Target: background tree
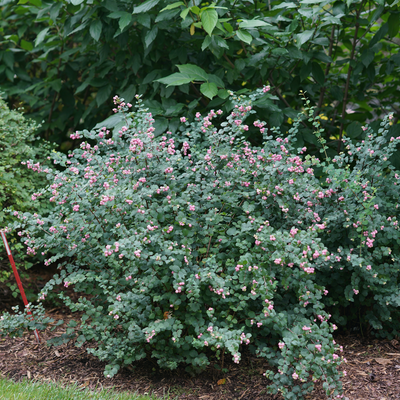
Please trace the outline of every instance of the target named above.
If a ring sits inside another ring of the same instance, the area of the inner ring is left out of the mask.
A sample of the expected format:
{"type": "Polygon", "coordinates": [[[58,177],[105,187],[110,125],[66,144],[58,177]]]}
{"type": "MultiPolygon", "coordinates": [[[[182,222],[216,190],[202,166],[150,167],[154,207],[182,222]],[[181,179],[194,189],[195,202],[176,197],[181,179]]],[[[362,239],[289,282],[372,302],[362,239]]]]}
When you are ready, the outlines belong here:
{"type": "MultiPolygon", "coordinates": [[[[93,126],[108,115],[107,103],[115,93],[130,101],[137,92],[143,94],[148,106],[157,118],[157,132],[176,131],[178,113],[185,108],[195,111],[217,107],[229,107],[227,90],[251,90],[269,82],[273,91],[257,103],[258,110],[272,127],[284,124],[288,128],[297,111],[302,107],[299,91],[303,89],[314,104],[325,110],[322,118],[330,155],[340,150],[340,138],[345,134],[353,139],[362,137],[362,125],[389,111],[394,111],[397,123],[399,107],[399,90],[396,77],[399,73],[400,56],[398,52],[399,8],[397,1],[334,1],[308,0],[297,2],[272,1],[268,2],[224,1],[213,3],[149,0],[142,3],[122,0],[58,0],[49,2],[38,0],[2,0],[1,5],[1,52],[0,83],[13,104],[24,104],[30,116],[42,121],[45,136],[57,140],[64,151],[72,145],[65,133],[84,126],[93,126]]],[[[314,152],[316,140],[305,122],[298,138],[314,152]]],[[[251,140],[258,141],[255,132],[250,129],[248,135],[251,140]]],[[[400,159],[397,153],[394,165],[400,165],[400,159]]],[[[108,125],[116,124],[114,118],[108,125]]]]}

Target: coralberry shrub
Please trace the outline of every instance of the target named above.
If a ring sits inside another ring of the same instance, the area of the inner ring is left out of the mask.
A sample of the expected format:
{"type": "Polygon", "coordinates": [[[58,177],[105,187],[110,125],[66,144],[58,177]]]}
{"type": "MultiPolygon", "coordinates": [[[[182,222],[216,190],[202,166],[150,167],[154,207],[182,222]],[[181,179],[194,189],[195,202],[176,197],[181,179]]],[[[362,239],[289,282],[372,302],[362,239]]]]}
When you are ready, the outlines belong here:
{"type": "MultiPolygon", "coordinates": [[[[64,172],[48,171],[50,201],[56,205],[48,216],[24,213],[16,225],[29,251],[48,254],[47,264],[59,262],[60,273],[47,284],[40,295],[42,300],[55,285],[72,286],[76,292],[87,294],[75,303],[63,295],[66,306],[83,312],[77,345],[94,339],[98,347],[88,350],[108,363],[104,375],[111,377],[122,367],[150,355],[163,368],[173,369],[182,363],[193,372],[202,370],[212,361],[229,355],[239,364],[242,350],[247,345],[254,354],[267,359],[271,369],[265,372],[272,382],[268,389],[273,393],[281,392],[285,399],[299,399],[313,388],[313,382],[321,379],[329,398],[341,397],[340,349],[331,336],[336,328],[326,307],[340,300],[343,304],[358,297],[363,304],[376,298],[369,312],[378,319],[383,319],[382,310],[395,313],[396,295],[390,298],[383,281],[398,294],[398,260],[384,248],[384,240],[398,243],[395,174],[388,161],[396,140],[386,142],[385,134],[389,121],[385,120],[379,137],[373,133],[355,149],[351,143],[347,153],[325,162],[304,155],[306,148],[296,148],[295,137],[300,119],[288,134],[275,139],[267,135],[265,123],[257,120],[253,124],[264,136],[263,148],[254,148],[242,138],[246,117],[253,112],[251,102],[269,90],[265,87],[247,98],[231,95],[235,107],[218,129],[213,125],[221,110],[203,116],[197,114],[194,123],[181,118],[181,141],[169,133],[157,136],[151,115],[143,107],[138,96],[136,112],[120,98],[115,98],[115,112],[124,114],[125,126],[113,133],[104,128],[76,133],[73,138],[83,138],[80,148],[67,156],[57,155],[54,162],[66,167],[64,172]],[[378,175],[372,183],[362,172],[368,165],[378,175]],[[380,187],[377,182],[392,189],[375,200],[380,187]],[[318,168],[328,177],[322,184],[314,174],[318,168]],[[379,165],[378,155],[384,152],[386,159],[379,165]],[[390,213],[390,223],[382,221],[390,213]]],[[[307,106],[305,115],[315,125],[315,135],[321,136],[318,118],[314,120],[312,107],[307,106]]],[[[11,316],[7,315],[0,324],[6,333],[11,316]]]]}

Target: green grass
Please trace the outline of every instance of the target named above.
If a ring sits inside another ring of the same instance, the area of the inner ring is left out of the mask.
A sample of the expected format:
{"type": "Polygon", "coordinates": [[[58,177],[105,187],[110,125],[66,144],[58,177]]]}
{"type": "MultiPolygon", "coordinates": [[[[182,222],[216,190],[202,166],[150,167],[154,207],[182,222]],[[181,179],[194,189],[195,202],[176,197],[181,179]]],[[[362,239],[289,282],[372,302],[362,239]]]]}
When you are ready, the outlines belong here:
{"type": "MultiPolygon", "coordinates": [[[[83,389],[74,384],[63,388],[60,384],[48,383],[40,383],[25,380],[17,383],[0,377],[0,400],[85,400],[89,399],[96,400],[161,400],[161,399],[154,396],[145,396],[127,392],[118,393],[112,390],[102,390],[98,392],[92,391],[88,389],[83,389]]],[[[162,400],[172,400],[167,394],[162,400]]]]}

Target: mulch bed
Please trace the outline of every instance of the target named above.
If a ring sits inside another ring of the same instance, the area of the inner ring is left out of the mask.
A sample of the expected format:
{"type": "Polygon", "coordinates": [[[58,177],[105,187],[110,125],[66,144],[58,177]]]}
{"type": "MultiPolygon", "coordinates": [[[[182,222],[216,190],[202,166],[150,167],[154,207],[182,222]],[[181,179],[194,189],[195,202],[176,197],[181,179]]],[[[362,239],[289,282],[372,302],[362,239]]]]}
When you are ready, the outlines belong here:
{"type": "MultiPolygon", "coordinates": [[[[169,371],[159,371],[156,363],[148,360],[138,363],[134,369],[123,369],[112,379],[105,378],[103,372],[105,364],[86,352],[86,348],[76,348],[72,342],[56,347],[50,347],[45,344],[46,339],[65,333],[67,323],[72,319],[77,319],[77,315],[67,314],[65,308],[50,311],[48,315],[56,320],[63,319],[64,323],[51,332],[50,326],[46,331],[41,333],[42,343],[36,344],[33,334],[27,333],[21,338],[0,338],[0,375],[18,381],[25,378],[46,382],[52,381],[67,384],[75,383],[82,388],[113,388],[117,390],[148,394],[153,393],[161,397],[165,394],[169,394],[171,399],[248,400],[280,400],[281,396],[273,396],[266,393],[267,380],[263,375],[267,367],[266,361],[245,353],[239,366],[232,362],[225,365],[229,372],[223,373],[211,367],[198,376],[192,377],[183,370],[169,371]]],[[[347,376],[342,380],[345,390],[345,395],[349,400],[364,399],[377,399],[381,400],[400,399],[400,344],[397,340],[387,341],[361,338],[357,335],[336,336],[336,341],[344,347],[344,356],[348,362],[341,367],[347,371],[347,376]]],[[[326,399],[319,383],[313,393],[306,398],[310,399],[326,399]]]]}
{"type": "MultiPolygon", "coordinates": [[[[269,382],[263,375],[269,365],[262,359],[259,359],[248,353],[243,354],[240,365],[225,361],[226,374],[211,366],[203,373],[195,377],[190,376],[183,368],[173,371],[161,371],[154,360],[145,360],[136,364],[134,369],[123,368],[113,379],[106,379],[103,374],[105,364],[86,352],[86,347],[77,348],[72,342],[56,347],[46,346],[46,340],[65,333],[67,323],[72,319],[80,320],[78,313],[72,314],[64,307],[50,309],[47,314],[56,321],[63,319],[65,324],[56,327],[52,332],[51,327],[41,333],[42,342],[37,344],[32,333],[27,333],[21,338],[0,338],[0,375],[17,381],[24,379],[46,382],[58,382],[64,385],[74,383],[83,388],[113,388],[120,391],[129,391],[144,394],[153,393],[161,398],[168,393],[171,399],[187,400],[192,399],[217,400],[281,400],[282,396],[274,396],[267,393],[266,388],[269,382]]],[[[350,400],[379,400],[400,399],[400,337],[390,341],[371,338],[363,338],[358,335],[335,335],[336,342],[343,346],[347,364],[342,364],[341,369],[347,371],[347,376],[342,379],[346,398],[350,400]]],[[[29,277],[23,280],[24,287],[33,286],[33,292],[38,293],[46,281],[57,271],[39,269],[29,270],[29,277]]],[[[7,292],[8,288],[0,283],[0,314],[4,311],[10,311],[11,306],[17,303],[21,305],[20,299],[15,299],[7,292]]],[[[306,399],[317,400],[326,399],[321,383],[318,383],[312,394],[306,399]]],[[[67,292],[73,299],[77,294],[68,289],[67,292]]],[[[86,346],[95,347],[93,343],[86,346]]]]}

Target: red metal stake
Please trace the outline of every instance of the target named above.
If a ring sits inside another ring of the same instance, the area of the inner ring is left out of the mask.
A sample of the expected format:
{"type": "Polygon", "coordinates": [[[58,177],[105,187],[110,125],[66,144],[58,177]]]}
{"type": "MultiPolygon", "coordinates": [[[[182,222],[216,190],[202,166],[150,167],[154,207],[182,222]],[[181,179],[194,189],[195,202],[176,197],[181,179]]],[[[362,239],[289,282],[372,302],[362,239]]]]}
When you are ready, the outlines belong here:
{"type": "MultiPolygon", "coordinates": [[[[0,231],[7,253],[10,262],[16,279],[17,283],[19,289],[24,303],[26,308],[27,308],[27,314],[31,316],[31,320],[33,320],[34,319],[32,314],[28,307],[28,303],[18,272],[16,268],[16,266],[7,241],[6,236],[4,231],[0,231]]],[[[40,338],[39,334],[37,330],[34,331],[34,332],[37,342],[40,343],[40,338]]]]}

